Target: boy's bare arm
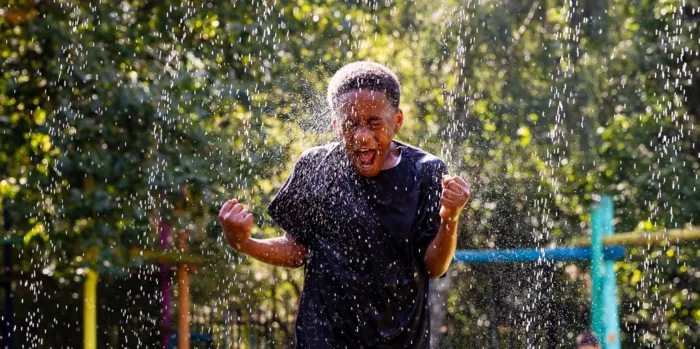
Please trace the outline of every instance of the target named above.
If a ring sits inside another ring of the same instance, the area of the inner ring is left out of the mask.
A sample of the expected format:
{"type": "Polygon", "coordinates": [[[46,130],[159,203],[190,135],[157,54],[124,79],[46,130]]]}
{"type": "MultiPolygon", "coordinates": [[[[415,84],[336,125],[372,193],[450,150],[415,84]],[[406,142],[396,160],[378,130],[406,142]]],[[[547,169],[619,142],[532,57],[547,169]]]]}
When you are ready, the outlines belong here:
{"type": "Polygon", "coordinates": [[[219,215],[219,219],[223,229],[223,234],[229,245],[237,251],[248,255],[258,260],[272,265],[295,268],[303,265],[309,252],[303,246],[295,241],[291,236],[287,235],[281,237],[266,239],[254,239],[250,237],[254,219],[253,215],[247,211],[247,209],[235,199],[226,202],[223,206],[219,215]]]}
{"type": "Polygon", "coordinates": [[[456,249],[456,243],[458,219],[456,217],[452,222],[442,218],[442,221],[438,233],[429,246],[426,251],[424,259],[429,278],[437,278],[444,274],[448,269],[456,249]]]}
{"type": "Polygon", "coordinates": [[[443,192],[440,200],[441,204],[441,208],[440,212],[441,222],[438,233],[429,246],[425,254],[424,260],[429,277],[436,278],[444,274],[448,269],[454,255],[456,248],[457,230],[460,214],[470,197],[470,188],[462,178],[445,176],[443,179],[443,192]]]}
{"type": "Polygon", "coordinates": [[[242,248],[237,250],[267,264],[291,268],[295,268],[303,266],[309,252],[300,244],[295,241],[291,236],[286,235],[281,237],[264,239],[256,239],[250,238],[246,244],[242,248]]]}

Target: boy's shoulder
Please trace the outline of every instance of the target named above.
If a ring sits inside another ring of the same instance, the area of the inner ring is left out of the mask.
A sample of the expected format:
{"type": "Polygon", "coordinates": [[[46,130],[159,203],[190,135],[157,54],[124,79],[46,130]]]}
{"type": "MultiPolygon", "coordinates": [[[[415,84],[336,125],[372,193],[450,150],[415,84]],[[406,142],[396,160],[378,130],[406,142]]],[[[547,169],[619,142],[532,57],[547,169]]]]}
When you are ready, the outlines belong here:
{"type": "Polygon", "coordinates": [[[402,157],[415,164],[416,169],[422,172],[426,170],[433,171],[446,171],[446,166],[443,160],[431,153],[412,145],[397,141],[393,141],[402,147],[402,157]]]}
{"type": "Polygon", "coordinates": [[[318,164],[328,157],[328,156],[336,151],[339,147],[339,142],[334,142],[323,145],[311,147],[305,150],[301,155],[297,161],[297,163],[306,164],[304,165],[318,164]]]}
{"type": "Polygon", "coordinates": [[[323,145],[307,148],[296,161],[295,166],[295,172],[299,171],[303,171],[316,173],[320,170],[324,169],[328,169],[338,162],[340,158],[338,156],[342,154],[342,150],[338,142],[334,142],[323,145]]]}
{"type": "Polygon", "coordinates": [[[322,157],[327,155],[339,146],[339,142],[334,142],[326,144],[312,147],[306,149],[302,154],[300,158],[318,157],[322,157]]]}

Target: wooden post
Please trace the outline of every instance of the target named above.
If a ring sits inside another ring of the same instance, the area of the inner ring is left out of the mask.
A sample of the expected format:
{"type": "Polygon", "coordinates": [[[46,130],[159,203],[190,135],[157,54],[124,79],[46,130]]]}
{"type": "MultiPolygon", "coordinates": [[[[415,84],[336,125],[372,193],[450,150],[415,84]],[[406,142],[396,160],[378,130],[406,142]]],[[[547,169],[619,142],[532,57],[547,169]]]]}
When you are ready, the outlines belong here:
{"type": "Polygon", "coordinates": [[[90,268],[86,274],[84,283],[83,310],[83,321],[84,349],[97,349],[97,324],[96,320],[97,308],[97,298],[96,293],[98,278],[98,273],[90,268]]]}
{"type": "MultiPolygon", "coordinates": [[[[177,269],[178,289],[178,349],[190,349],[190,324],[189,320],[190,306],[189,281],[189,275],[188,264],[185,262],[180,262],[177,269]]],[[[187,242],[188,234],[185,232],[180,232],[177,237],[178,248],[183,252],[187,251],[187,242]]]]}
{"type": "Polygon", "coordinates": [[[603,259],[603,238],[614,233],[613,219],[614,211],[612,197],[604,195],[598,204],[593,207],[591,213],[592,232],[591,245],[591,270],[593,285],[592,289],[591,326],[597,337],[603,349],[621,349],[620,339],[619,316],[616,278],[613,261],[603,259]]]}

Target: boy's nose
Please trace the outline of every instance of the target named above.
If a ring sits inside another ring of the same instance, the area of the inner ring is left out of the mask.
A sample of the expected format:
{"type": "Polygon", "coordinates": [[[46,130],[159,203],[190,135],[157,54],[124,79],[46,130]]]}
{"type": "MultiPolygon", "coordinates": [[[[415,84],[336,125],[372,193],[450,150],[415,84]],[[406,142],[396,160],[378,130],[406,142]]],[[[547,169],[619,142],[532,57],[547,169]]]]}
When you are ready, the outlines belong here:
{"type": "Polygon", "coordinates": [[[354,140],[359,143],[364,143],[362,142],[366,141],[372,137],[372,134],[370,130],[366,127],[359,127],[356,131],[354,135],[354,140]]]}

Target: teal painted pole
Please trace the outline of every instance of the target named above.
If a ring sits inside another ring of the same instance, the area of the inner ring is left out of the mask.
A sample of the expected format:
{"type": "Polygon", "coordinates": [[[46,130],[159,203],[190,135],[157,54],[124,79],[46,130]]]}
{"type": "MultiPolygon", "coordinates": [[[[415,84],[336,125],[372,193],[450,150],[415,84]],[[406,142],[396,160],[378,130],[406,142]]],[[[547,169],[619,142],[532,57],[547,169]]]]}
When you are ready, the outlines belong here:
{"type": "Polygon", "coordinates": [[[620,339],[619,316],[616,278],[613,261],[607,261],[603,259],[603,237],[614,234],[613,220],[614,212],[612,197],[604,195],[598,204],[593,207],[591,213],[592,232],[591,247],[591,271],[593,284],[592,297],[592,322],[591,326],[597,337],[603,349],[621,349],[620,339]]]}

